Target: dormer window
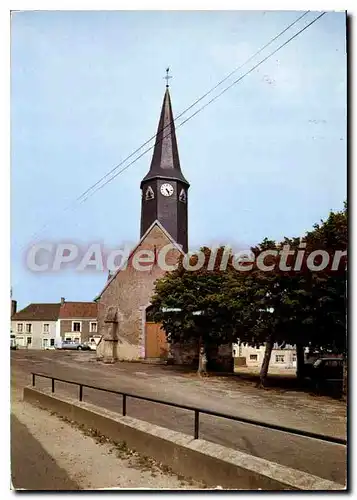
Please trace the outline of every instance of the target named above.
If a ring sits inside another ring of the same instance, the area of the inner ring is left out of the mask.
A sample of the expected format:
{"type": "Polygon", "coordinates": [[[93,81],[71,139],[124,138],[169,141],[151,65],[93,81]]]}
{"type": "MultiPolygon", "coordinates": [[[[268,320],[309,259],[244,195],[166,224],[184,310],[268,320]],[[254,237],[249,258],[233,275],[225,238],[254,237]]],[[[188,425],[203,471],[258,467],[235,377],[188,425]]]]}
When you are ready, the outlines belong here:
{"type": "Polygon", "coordinates": [[[145,193],[145,200],[150,200],[154,199],[154,192],[152,188],[150,187],[152,186],[148,186],[148,187],[145,193]]]}
{"type": "Polygon", "coordinates": [[[184,189],[181,189],[181,191],[179,195],[179,201],[183,202],[184,204],[186,201],[186,193],[184,189]]]}

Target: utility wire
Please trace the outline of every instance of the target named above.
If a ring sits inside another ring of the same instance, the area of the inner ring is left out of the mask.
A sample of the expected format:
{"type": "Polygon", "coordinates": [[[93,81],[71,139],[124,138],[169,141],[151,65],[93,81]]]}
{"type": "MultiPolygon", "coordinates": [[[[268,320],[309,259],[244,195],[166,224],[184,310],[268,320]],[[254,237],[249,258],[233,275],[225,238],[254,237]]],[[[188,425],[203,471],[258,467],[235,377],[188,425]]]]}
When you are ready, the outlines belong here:
{"type": "MultiPolygon", "coordinates": [[[[160,132],[164,130],[186,113],[202,100],[214,91],[234,74],[251,61],[255,57],[282,35],[305,16],[311,11],[306,11],[301,15],[293,22],[277,35],[261,48],[250,57],[242,64],[231,72],[213,87],[204,94],[178,115],[175,119],[160,130],[160,132]]],[[[88,193],[92,189],[95,187],[103,180],[116,170],[123,164],[153,140],[157,136],[154,135],[133,152],[123,160],[94,184],[90,187],[75,200],[78,201],[88,193]]]]}
{"type": "MultiPolygon", "coordinates": [[[[294,39],[309,27],[321,18],[326,13],[323,12],[304,27],[287,40],[276,49],[267,56],[260,61],[249,70],[232,83],[213,98],[196,111],[177,126],[176,129],[177,129],[187,122],[212,103],[226,92],[232,87],[238,83],[262,64],[294,39]]],[[[93,191],[91,192],[83,199],[79,202],[81,203],[85,202],[88,198],[104,187],[110,182],[127,169],[149,151],[155,147],[155,144],[149,148],[148,148],[131,162],[123,168],[116,173],[103,184],[99,186],[93,191]]],[[[163,137],[162,137],[158,143],[162,142],[171,132],[170,132],[163,137]]]]}
{"type": "MultiPolygon", "coordinates": [[[[231,72],[183,111],[174,119],[172,123],[176,121],[210,94],[226,81],[234,74],[247,64],[264,50],[308,14],[310,11],[306,11],[291,23],[251,56],[242,64],[231,72]]],[[[89,192],[95,188],[105,179],[114,172],[128,160],[131,158],[143,148],[151,142],[157,136],[155,134],[128,156],[104,175],[104,176],[91,186],[79,196],[69,205],[62,210],[65,212],[74,207],[77,202],[81,203],[85,201],[90,197],[89,192]]],[[[154,146],[146,150],[138,157],[126,167],[120,170],[117,174],[118,175],[124,171],[136,161],[153,148],[154,146]]],[[[52,219],[51,219],[32,235],[31,239],[34,239],[38,235],[48,226],[52,219]]],[[[177,127],[178,128],[196,114],[195,113],[177,127]]],[[[162,129],[163,130],[170,126],[171,122],[162,129]]],[[[93,194],[98,191],[98,188],[91,193],[93,194]]],[[[116,175],[109,179],[109,181],[116,177],[116,175]]],[[[204,109],[204,105],[199,111],[204,109]]],[[[164,140],[166,136],[165,136],[160,140],[164,140]]],[[[106,182],[103,187],[108,183],[106,182]]]]}

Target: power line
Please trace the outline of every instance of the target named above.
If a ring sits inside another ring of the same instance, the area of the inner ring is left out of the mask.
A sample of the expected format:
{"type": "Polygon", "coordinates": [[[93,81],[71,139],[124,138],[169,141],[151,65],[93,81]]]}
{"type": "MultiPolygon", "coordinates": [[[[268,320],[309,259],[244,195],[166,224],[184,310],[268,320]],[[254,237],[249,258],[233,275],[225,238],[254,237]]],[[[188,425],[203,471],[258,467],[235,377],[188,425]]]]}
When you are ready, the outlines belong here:
{"type": "MultiPolygon", "coordinates": [[[[231,72],[213,87],[204,94],[183,111],[171,122],[164,127],[160,132],[163,131],[182,116],[215,90],[227,80],[235,73],[243,67],[270,45],[278,38],[291,28],[294,25],[310,12],[309,10],[301,15],[293,22],[289,25],[277,35],[261,48],[250,57],[242,64],[231,72]]],[[[112,173],[149,143],[157,136],[154,135],[112,169],[94,184],[90,187],[75,200],[78,201],[84,196],[92,189],[98,185],[98,184],[112,173]]]]}
{"type": "MultiPolygon", "coordinates": [[[[200,112],[230,89],[232,87],[238,83],[262,64],[294,39],[323,16],[326,12],[323,12],[309,23],[306,26],[296,33],[267,56],[260,61],[244,74],[241,76],[222,91],[204,105],[187,118],[176,127],[177,129],[186,123],[200,112]]],[[[147,149],[141,154],[137,157],[131,162],[115,174],[103,184],[97,187],[95,190],[90,193],[83,199],[79,202],[81,203],[85,202],[88,198],[104,187],[138,160],[145,154],[149,151],[155,147],[155,143],[154,145],[147,149]]],[[[171,132],[170,132],[160,139],[160,142],[164,140],[171,132]]]]}
{"type": "MultiPolygon", "coordinates": [[[[242,64],[233,70],[213,87],[195,101],[175,118],[172,123],[177,121],[181,117],[230,78],[234,74],[247,64],[281,36],[310,12],[311,11],[307,10],[274,37],[251,56],[242,64]]],[[[63,209],[63,213],[75,207],[77,202],[83,203],[85,201],[93,194],[99,190],[100,188],[95,189],[101,182],[113,173],[128,160],[131,158],[154,139],[155,139],[156,135],[154,135],[128,156],[108,172],[79,196],[69,205],[63,209]],[[95,190],[90,194],[88,193],[94,189],[95,190]]],[[[154,147],[154,144],[153,146],[144,151],[143,153],[127,166],[122,169],[114,176],[109,179],[109,182],[139,159],[154,147]]],[[[33,239],[38,235],[48,226],[52,219],[51,219],[30,237],[33,239]]],[[[177,127],[178,128],[189,119],[198,113],[195,113],[177,127]]],[[[171,122],[162,129],[163,130],[170,126],[171,122]]],[[[102,187],[104,187],[107,183],[106,181],[102,187]]],[[[164,140],[165,136],[160,140],[164,140]]],[[[199,111],[205,108],[203,107],[199,111]]]]}

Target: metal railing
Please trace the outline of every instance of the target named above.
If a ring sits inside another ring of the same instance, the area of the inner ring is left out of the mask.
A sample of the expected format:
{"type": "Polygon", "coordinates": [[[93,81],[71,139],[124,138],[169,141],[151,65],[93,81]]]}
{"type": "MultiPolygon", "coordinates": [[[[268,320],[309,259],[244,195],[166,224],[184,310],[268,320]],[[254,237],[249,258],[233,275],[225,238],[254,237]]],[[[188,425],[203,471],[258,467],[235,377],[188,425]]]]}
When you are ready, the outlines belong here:
{"type": "Polygon", "coordinates": [[[55,393],[55,381],[79,386],[79,401],[83,401],[83,387],[109,393],[116,394],[122,396],[122,415],[127,416],[127,398],[141,400],[164,405],[176,408],[193,411],[194,413],[194,439],[198,439],[200,422],[199,417],[200,413],[243,423],[295,435],[319,440],[336,444],[347,445],[346,439],[320,434],[298,429],[290,428],[278,425],[222,413],[207,409],[184,405],[129,393],[90,385],[81,382],[77,382],[59,378],[44,374],[32,372],[32,386],[35,388],[36,376],[51,380],[51,392],[55,393]]]}

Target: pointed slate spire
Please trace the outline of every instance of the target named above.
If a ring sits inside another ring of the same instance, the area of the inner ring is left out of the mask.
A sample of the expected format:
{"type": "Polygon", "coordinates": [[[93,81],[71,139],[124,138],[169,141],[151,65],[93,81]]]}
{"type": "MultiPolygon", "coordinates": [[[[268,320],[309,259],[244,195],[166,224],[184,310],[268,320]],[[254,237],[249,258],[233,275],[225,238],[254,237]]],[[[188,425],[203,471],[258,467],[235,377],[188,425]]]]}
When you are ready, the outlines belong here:
{"type": "Polygon", "coordinates": [[[151,179],[157,178],[172,179],[180,181],[189,186],[188,182],[183,175],[181,171],[173,116],[170,95],[168,85],[165,92],[156,138],[153,155],[149,172],[144,178],[141,183],[141,187],[144,182],[151,179]]]}

